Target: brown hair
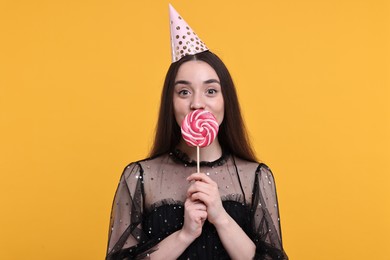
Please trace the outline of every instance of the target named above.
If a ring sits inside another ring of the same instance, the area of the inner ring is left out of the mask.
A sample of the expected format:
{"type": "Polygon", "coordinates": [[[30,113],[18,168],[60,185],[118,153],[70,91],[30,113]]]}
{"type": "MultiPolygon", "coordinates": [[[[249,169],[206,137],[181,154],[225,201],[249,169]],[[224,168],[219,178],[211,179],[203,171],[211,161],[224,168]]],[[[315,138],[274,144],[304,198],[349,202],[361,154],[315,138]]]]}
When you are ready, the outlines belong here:
{"type": "Polygon", "coordinates": [[[220,80],[224,104],[224,117],[219,129],[218,139],[223,150],[240,158],[252,161],[256,161],[256,157],[250,144],[241,113],[237,95],[233,81],[227,68],[219,57],[209,51],[205,51],[194,55],[189,55],[185,56],[178,61],[171,64],[168,70],[163,87],[159,114],[154,143],[150,153],[150,157],[173,151],[180,141],[181,137],[181,131],[175,119],[174,112],[173,103],[174,83],[178,70],[183,63],[193,60],[199,60],[208,63],[216,72],[220,80]]]}

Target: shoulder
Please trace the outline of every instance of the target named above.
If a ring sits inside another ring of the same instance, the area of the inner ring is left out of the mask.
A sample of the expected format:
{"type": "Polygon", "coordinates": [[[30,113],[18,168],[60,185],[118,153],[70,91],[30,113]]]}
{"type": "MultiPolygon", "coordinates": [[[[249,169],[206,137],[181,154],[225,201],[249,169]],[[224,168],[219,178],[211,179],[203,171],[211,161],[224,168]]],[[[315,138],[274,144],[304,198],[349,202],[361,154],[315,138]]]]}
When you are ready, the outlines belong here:
{"type": "Polygon", "coordinates": [[[257,171],[257,174],[262,175],[271,175],[271,176],[273,175],[271,170],[269,166],[264,163],[259,163],[256,173],[257,171]]]}
{"type": "MultiPolygon", "coordinates": [[[[252,186],[253,188],[257,178],[256,178],[260,164],[258,162],[254,162],[250,161],[234,156],[232,156],[233,163],[234,167],[236,167],[235,171],[236,171],[239,177],[240,182],[242,183],[244,187],[247,187],[247,189],[251,189],[252,186]]],[[[249,191],[247,192],[251,192],[251,190],[249,191]]]]}
{"type": "Polygon", "coordinates": [[[232,157],[235,165],[236,166],[238,171],[241,172],[250,173],[248,172],[254,173],[256,172],[260,164],[258,162],[254,162],[250,161],[234,156],[232,157]]]}
{"type": "Polygon", "coordinates": [[[276,187],[274,175],[271,170],[266,164],[262,163],[260,163],[257,171],[256,172],[258,186],[259,184],[262,188],[263,189],[270,189],[271,191],[275,191],[276,189],[276,187]]]}
{"type": "Polygon", "coordinates": [[[266,164],[262,162],[255,162],[249,161],[236,157],[234,157],[235,164],[237,168],[238,172],[243,173],[241,174],[249,175],[260,178],[261,179],[268,179],[272,180],[274,179],[273,174],[269,166],[266,164]]]}
{"type": "Polygon", "coordinates": [[[255,173],[258,175],[267,174],[272,175],[272,172],[269,166],[262,162],[255,162],[242,159],[238,157],[233,157],[235,164],[239,170],[247,172],[249,172],[247,171],[255,173]]]}
{"type": "Polygon", "coordinates": [[[136,161],[130,163],[125,167],[122,175],[126,178],[132,175],[141,175],[143,174],[145,170],[150,170],[153,165],[157,165],[162,163],[168,156],[167,154],[163,154],[155,157],[150,157],[146,158],[136,161]]]}

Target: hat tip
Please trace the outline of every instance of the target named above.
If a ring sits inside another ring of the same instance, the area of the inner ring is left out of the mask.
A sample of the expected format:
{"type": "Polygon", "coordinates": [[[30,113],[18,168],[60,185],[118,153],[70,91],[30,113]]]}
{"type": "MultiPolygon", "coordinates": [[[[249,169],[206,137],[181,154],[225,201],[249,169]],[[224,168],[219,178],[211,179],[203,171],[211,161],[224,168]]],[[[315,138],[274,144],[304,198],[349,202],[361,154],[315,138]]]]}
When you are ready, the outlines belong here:
{"type": "Polygon", "coordinates": [[[193,30],[184,20],[179,14],[173,7],[169,2],[170,29],[171,49],[172,59],[172,63],[179,60],[183,57],[187,55],[192,55],[208,50],[205,44],[201,41],[193,30]]]}

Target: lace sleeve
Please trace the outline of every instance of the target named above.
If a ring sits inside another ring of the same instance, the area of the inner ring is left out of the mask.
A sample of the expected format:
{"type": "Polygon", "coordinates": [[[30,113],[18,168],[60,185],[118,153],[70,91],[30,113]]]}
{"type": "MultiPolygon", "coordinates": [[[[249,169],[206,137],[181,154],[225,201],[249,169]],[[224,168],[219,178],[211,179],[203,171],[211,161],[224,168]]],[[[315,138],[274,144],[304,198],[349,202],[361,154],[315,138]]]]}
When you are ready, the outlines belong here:
{"type": "Polygon", "coordinates": [[[146,237],[142,230],[143,207],[144,195],[142,183],[143,173],[141,166],[137,163],[133,163],[126,167],[120,179],[113,203],[111,215],[107,255],[106,260],[123,259],[132,259],[139,258],[140,249],[139,245],[144,244],[146,240],[146,237]]]}
{"type": "Polygon", "coordinates": [[[269,168],[264,164],[260,164],[257,170],[253,191],[252,204],[252,224],[255,234],[254,233],[256,248],[256,254],[255,259],[289,259],[283,250],[281,234],[278,205],[276,190],[273,174],[269,168]]]}

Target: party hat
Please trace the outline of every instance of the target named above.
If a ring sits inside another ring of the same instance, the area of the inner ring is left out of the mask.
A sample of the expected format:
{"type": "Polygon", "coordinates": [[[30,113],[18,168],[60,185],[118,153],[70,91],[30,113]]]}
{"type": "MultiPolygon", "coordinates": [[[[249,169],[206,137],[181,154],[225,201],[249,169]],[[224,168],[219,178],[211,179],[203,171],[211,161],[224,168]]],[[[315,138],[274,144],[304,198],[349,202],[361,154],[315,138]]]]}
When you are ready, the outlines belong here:
{"type": "Polygon", "coordinates": [[[203,43],[192,29],[184,20],[173,7],[169,3],[170,23],[171,44],[172,58],[172,63],[177,61],[186,55],[191,55],[205,51],[209,50],[204,43],[203,43]]]}

